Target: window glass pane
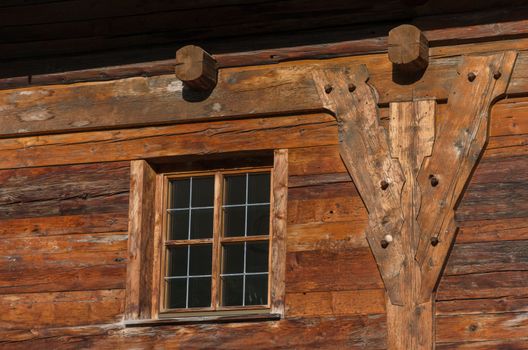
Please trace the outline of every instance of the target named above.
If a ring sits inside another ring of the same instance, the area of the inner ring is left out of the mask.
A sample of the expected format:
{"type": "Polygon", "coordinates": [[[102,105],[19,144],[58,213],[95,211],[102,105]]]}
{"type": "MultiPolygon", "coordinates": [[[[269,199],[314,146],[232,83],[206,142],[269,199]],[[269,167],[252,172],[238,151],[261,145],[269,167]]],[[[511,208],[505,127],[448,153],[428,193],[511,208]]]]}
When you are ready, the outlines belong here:
{"type": "Polygon", "coordinates": [[[187,276],[187,262],[188,246],[187,245],[183,246],[172,247],[168,248],[168,277],[173,276],[187,276]]]}
{"type": "Polygon", "coordinates": [[[224,205],[242,204],[246,204],[246,175],[225,176],[224,201],[224,205]]]}
{"type": "Polygon", "coordinates": [[[168,240],[175,240],[188,239],[189,231],[189,210],[179,210],[177,211],[170,211],[168,214],[169,227],[168,240]]]}
{"type": "Polygon", "coordinates": [[[246,272],[268,272],[268,262],[269,254],[268,256],[269,246],[269,241],[263,242],[256,242],[252,243],[248,242],[246,249],[246,272]]]}
{"type": "Polygon", "coordinates": [[[190,264],[189,269],[189,275],[210,275],[212,267],[212,244],[207,244],[203,245],[190,245],[190,256],[189,260],[190,264]]]}
{"type": "Polygon", "coordinates": [[[211,176],[207,177],[192,177],[192,207],[196,207],[213,206],[214,198],[214,177],[211,176]]]}
{"type": "Polygon", "coordinates": [[[270,199],[270,173],[265,173],[263,174],[249,174],[248,179],[248,203],[269,203],[270,199]]]}
{"type": "Polygon", "coordinates": [[[269,235],[269,219],[270,221],[269,205],[259,205],[257,206],[249,206],[247,216],[247,236],[264,235],[269,235]]]}
{"type": "Polygon", "coordinates": [[[227,306],[233,306],[242,305],[243,301],[243,276],[226,276],[222,278],[222,305],[227,306]]]}
{"type": "Polygon", "coordinates": [[[167,308],[186,308],[186,299],[187,281],[185,277],[181,279],[172,279],[167,281],[167,308]]]}
{"type": "Polygon", "coordinates": [[[245,295],[245,305],[262,305],[267,304],[268,286],[268,275],[266,274],[264,275],[252,275],[246,276],[245,295]]]}
{"type": "Polygon", "coordinates": [[[207,307],[211,306],[211,277],[201,277],[199,278],[189,278],[189,296],[188,307],[207,307]]]}
{"type": "Polygon", "coordinates": [[[176,180],[171,180],[170,183],[171,192],[170,199],[170,208],[189,208],[190,188],[190,179],[178,179],[176,180]]]}
{"type": "Polygon", "coordinates": [[[208,238],[212,238],[213,234],[213,208],[209,209],[191,209],[191,227],[190,238],[193,239],[208,238]]]}
{"type": "Polygon", "coordinates": [[[232,207],[224,208],[224,216],[223,220],[224,224],[224,237],[245,236],[245,207],[243,206],[241,207],[232,207]]]}
{"type": "Polygon", "coordinates": [[[243,273],[244,269],[244,243],[238,243],[236,244],[227,244],[223,245],[223,266],[222,273],[224,274],[243,273]]]}

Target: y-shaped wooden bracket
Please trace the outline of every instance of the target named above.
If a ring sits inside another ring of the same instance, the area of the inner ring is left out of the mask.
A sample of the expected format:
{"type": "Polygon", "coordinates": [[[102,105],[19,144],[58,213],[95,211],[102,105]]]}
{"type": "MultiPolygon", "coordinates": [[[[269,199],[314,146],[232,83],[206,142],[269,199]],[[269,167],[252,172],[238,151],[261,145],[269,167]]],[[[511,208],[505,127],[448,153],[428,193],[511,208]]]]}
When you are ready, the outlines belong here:
{"type": "Polygon", "coordinates": [[[388,344],[390,349],[434,349],[434,296],[438,280],[456,231],[454,212],[488,137],[489,111],[493,101],[505,93],[517,56],[516,52],[506,52],[485,56],[466,56],[458,68],[458,76],[453,81],[445,115],[435,116],[436,104],[435,99],[390,103],[389,133],[379,124],[376,91],[367,83],[368,73],[364,65],[353,71],[345,69],[314,71],[314,79],[319,88],[319,94],[326,108],[334,112],[339,124],[340,154],[369,212],[369,224],[366,235],[378,265],[388,295],[387,303],[388,344]]]}

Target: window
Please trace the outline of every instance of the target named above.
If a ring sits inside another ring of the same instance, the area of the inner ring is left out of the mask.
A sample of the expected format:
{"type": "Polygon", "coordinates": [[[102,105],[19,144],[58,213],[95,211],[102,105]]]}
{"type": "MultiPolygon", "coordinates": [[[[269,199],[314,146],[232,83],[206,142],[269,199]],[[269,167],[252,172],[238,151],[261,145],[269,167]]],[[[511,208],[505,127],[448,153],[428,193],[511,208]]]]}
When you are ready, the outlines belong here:
{"type": "Polygon", "coordinates": [[[131,162],[131,184],[129,218],[129,231],[125,315],[125,325],[135,325],[195,321],[199,322],[235,319],[274,319],[284,314],[284,283],[286,247],[287,149],[270,152],[203,157],[171,158],[156,159],[151,162],[140,160],[131,162]]]}
{"type": "Polygon", "coordinates": [[[167,175],[166,213],[165,252],[164,301],[166,310],[206,309],[217,310],[231,307],[268,306],[270,226],[271,180],[271,169],[253,169],[241,172],[237,171],[184,175],[167,175]]]}

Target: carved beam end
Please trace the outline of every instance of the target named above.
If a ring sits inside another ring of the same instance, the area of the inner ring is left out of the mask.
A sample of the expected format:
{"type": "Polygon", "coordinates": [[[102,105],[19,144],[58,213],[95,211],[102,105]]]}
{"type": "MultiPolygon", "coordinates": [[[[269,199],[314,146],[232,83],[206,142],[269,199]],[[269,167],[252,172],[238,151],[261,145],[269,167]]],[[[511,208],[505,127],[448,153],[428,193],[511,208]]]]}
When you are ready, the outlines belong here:
{"type": "Polygon", "coordinates": [[[410,25],[401,25],[389,31],[388,42],[388,51],[389,59],[394,65],[397,70],[406,73],[415,73],[422,72],[427,68],[429,61],[429,44],[427,39],[422,32],[417,27],[410,25]]]}
{"type": "Polygon", "coordinates": [[[198,46],[189,45],[179,49],[176,53],[176,64],[175,71],[176,77],[182,81],[185,85],[194,90],[203,91],[212,91],[216,85],[218,72],[217,63],[211,55],[198,46]]]}

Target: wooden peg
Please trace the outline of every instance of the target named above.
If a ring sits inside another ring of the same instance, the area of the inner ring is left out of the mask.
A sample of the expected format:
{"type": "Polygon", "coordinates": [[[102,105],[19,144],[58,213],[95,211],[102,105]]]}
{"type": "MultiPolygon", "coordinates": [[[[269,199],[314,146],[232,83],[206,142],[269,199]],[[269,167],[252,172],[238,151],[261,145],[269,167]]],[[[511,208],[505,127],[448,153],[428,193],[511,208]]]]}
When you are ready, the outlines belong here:
{"type": "Polygon", "coordinates": [[[388,42],[388,53],[390,61],[401,71],[408,73],[414,73],[423,71],[427,68],[429,60],[429,46],[428,41],[422,32],[417,27],[410,25],[401,25],[389,31],[388,42]]]}
{"type": "Polygon", "coordinates": [[[216,85],[218,72],[217,63],[211,55],[198,46],[189,45],[179,49],[176,53],[176,66],[175,71],[176,77],[193,90],[208,91],[212,90],[216,85]]]}

